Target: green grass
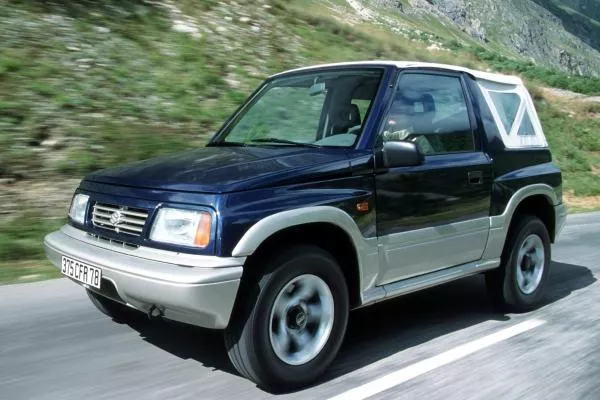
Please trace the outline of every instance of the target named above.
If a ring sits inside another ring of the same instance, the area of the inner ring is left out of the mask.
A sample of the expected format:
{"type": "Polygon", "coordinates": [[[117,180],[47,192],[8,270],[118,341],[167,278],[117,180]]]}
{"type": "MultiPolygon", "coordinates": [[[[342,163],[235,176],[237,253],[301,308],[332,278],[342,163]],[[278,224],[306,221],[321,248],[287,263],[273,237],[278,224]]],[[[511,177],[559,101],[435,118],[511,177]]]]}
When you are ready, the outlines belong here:
{"type": "Polygon", "coordinates": [[[554,158],[563,171],[564,190],[573,192],[577,196],[591,196],[600,194],[600,178],[593,169],[594,166],[600,166],[600,118],[588,118],[584,115],[575,115],[567,110],[561,111],[544,100],[537,100],[536,105],[545,133],[551,147],[554,158]]]}
{"type": "Polygon", "coordinates": [[[49,232],[57,229],[65,223],[65,218],[46,218],[36,214],[26,213],[14,219],[0,223],[0,262],[17,262],[32,259],[40,259],[44,258],[43,241],[45,235],[49,232]]]}
{"type": "Polygon", "coordinates": [[[60,271],[45,260],[38,260],[0,262],[0,285],[14,283],[23,283],[56,278],[61,276],[60,271]]]}
{"type": "Polygon", "coordinates": [[[44,235],[57,229],[65,223],[65,218],[50,218],[31,213],[26,213],[10,221],[0,222],[0,284],[26,282],[60,277],[60,272],[45,259],[43,244],[44,235]]]}
{"type": "Polygon", "coordinates": [[[531,81],[548,86],[568,90],[579,93],[593,95],[600,94],[600,78],[587,76],[583,76],[569,75],[561,71],[540,66],[530,61],[514,58],[510,58],[498,53],[492,52],[482,47],[475,47],[468,50],[480,60],[491,66],[495,71],[510,73],[517,73],[522,76],[531,81]]]}

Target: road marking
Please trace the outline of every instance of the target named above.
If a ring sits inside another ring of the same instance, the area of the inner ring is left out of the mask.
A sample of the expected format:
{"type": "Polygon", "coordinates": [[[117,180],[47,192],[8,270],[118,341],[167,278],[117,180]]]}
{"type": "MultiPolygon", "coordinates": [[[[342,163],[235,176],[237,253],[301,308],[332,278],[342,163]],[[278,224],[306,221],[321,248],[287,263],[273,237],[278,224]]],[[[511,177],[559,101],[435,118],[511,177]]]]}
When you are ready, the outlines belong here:
{"type": "Polygon", "coordinates": [[[426,373],[451,363],[476,352],[535,328],[545,323],[546,321],[535,319],[531,319],[481,338],[465,344],[456,347],[443,353],[416,363],[389,374],[370,382],[340,394],[329,399],[330,400],[362,400],[401,384],[426,373]]]}

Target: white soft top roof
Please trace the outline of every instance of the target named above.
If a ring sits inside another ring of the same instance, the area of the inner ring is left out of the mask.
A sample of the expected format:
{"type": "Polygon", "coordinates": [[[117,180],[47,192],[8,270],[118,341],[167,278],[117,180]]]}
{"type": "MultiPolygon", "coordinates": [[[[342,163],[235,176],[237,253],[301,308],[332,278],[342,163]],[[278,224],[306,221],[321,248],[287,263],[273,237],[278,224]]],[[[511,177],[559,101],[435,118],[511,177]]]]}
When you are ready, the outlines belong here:
{"type": "Polygon", "coordinates": [[[362,66],[385,65],[393,66],[404,69],[417,68],[431,68],[444,70],[465,72],[473,76],[478,79],[505,84],[516,85],[522,85],[523,83],[519,77],[499,74],[475,70],[459,66],[444,64],[431,63],[412,61],[369,61],[349,62],[317,65],[289,70],[273,75],[272,77],[293,72],[316,69],[326,67],[362,66]]]}

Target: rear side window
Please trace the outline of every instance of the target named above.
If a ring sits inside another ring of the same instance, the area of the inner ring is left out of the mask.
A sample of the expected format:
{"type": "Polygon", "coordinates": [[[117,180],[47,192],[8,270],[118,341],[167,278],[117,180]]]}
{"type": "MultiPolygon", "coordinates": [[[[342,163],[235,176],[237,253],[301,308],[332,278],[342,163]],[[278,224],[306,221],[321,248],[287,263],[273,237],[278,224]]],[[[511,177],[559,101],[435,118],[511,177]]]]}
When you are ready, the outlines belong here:
{"type": "Polygon", "coordinates": [[[505,146],[512,148],[535,147],[547,147],[547,143],[543,133],[542,127],[535,111],[534,104],[529,94],[523,85],[510,83],[495,82],[484,80],[478,80],[477,83],[495,121],[505,146]]]}
{"type": "Polygon", "coordinates": [[[524,116],[521,124],[518,131],[518,135],[521,136],[535,136],[536,134],[528,112],[526,112],[524,116]]]}
{"type": "Polygon", "coordinates": [[[499,114],[501,120],[507,132],[511,131],[511,129],[514,123],[520,106],[521,99],[517,93],[490,92],[490,96],[499,114]]]}
{"type": "Polygon", "coordinates": [[[474,151],[475,147],[466,100],[460,79],[456,77],[433,74],[417,73],[410,73],[401,76],[386,122],[383,134],[383,141],[407,141],[414,142],[423,154],[430,155],[474,151]]]}

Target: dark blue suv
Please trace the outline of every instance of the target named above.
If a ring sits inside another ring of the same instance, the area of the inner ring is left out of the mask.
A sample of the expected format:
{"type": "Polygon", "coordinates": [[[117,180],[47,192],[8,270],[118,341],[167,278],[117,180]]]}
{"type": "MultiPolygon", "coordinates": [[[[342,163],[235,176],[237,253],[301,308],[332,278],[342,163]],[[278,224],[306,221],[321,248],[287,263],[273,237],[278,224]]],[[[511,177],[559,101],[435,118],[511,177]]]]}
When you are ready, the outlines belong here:
{"type": "Polygon", "coordinates": [[[204,148],[96,172],[83,179],[72,200],[68,224],[45,238],[48,257],[67,276],[84,287],[95,306],[114,319],[127,319],[129,309],[204,327],[224,330],[225,344],[233,365],[242,375],[270,389],[294,388],[315,380],[333,360],[343,340],[350,310],[470,275],[484,273],[491,298],[497,305],[519,312],[539,304],[550,267],[551,247],[565,220],[566,210],[562,202],[561,175],[552,158],[530,95],[519,78],[476,71],[454,66],[409,62],[384,62],[376,61],[317,66],[290,71],[270,77],[226,123],[204,148]]]}

